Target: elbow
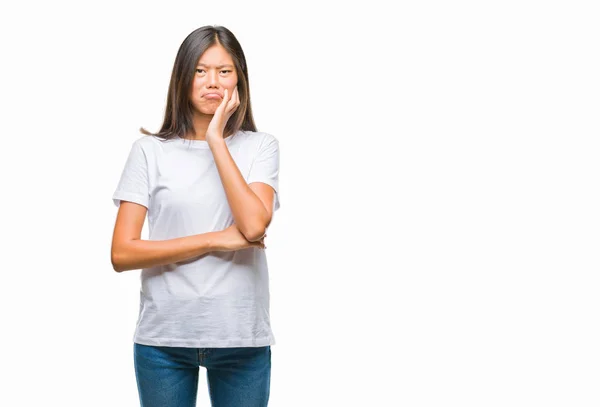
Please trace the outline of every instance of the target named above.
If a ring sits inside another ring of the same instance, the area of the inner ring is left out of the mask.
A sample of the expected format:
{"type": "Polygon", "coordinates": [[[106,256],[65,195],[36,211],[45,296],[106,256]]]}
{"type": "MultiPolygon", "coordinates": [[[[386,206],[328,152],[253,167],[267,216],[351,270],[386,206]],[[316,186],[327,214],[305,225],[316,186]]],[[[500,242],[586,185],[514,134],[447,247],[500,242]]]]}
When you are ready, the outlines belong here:
{"type": "Polygon", "coordinates": [[[255,226],[244,229],[246,230],[241,231],[245,238],[250,242],[254,242],[258,241],[263,238],[266,232],[266,227],[263,225],[255,225],[255,226]]]}
{"type": "Polygon", "coordinates": [[[124,271],[133,270],[139,268],[137,261],[129,248],[129,242],[119,242],[112,245],[111,252],[111,262],[114,270],[119,273],[124,271]]]}
{"type": "Polygon", "coordinates": [[[253,242],[260,241],[264,236],[269,225],[271,220],[266,210],[264,212],[256,215],[252,217],[244,224],[242,228],[239,228],[240,231],[249,242],[253,242]]]}
{"type": "Polygon", "coordinates": [[[123,271],[125,271],[124,270],[119,263],[114,260],[111,260],[113,269],[114,271],[119,273],[123,271]]]}
{"type": "Polygon", "coordinates": [[[112,266],[114,271],[119,272],[119,273],[125,270],[119,256],[117,254],[114,250],[111,253],[111,260],[112,266]]]}

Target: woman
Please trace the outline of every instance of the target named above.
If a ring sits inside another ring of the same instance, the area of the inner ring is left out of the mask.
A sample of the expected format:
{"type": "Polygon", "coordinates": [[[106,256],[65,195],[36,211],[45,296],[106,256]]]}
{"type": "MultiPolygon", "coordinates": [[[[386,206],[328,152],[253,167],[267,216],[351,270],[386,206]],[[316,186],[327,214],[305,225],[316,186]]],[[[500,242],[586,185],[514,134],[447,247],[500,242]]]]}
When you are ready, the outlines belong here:
{"type": "Polygon", "coordinates": [[[269,398],[271,361],[271,345],[275,344],[269,317],[269,281],[264,241],[274,211],[279,208],[278,187],[279,152],[277,139],[268,133],[257,132],[251,110],[246,60],[240,44],[227,28],[216,26],[206,26],[193,31],[180,46],[172,71],[164,120],[160,131],[156,135],[140,128],[144,135],[133,143],[113,198],[118,210],[112,244],[111,260],[117,272],[142,268],[139,317],[134,336],[134,363],[141,405],[145,407],[195,406],[200,365],[206,367],[210,398],[214,406],[266,406],[269,398]],[[149,221],[149,241],[140,239],[146,214],[149,221]]]}

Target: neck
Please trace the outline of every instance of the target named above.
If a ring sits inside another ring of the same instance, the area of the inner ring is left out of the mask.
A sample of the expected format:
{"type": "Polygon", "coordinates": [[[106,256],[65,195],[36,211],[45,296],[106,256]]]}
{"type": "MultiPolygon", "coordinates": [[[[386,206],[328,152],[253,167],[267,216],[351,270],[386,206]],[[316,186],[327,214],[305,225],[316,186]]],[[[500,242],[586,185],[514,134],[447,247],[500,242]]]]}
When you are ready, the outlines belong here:
{"type": "Polygon", "coordinates": [[[186,134],[184,138],[188,139],[201,140],[206,140],[206,137],[205,137],[209,124],[213,117],[213,115],[209,115],[197,112],[195,112],[193,118],[193,122],[195,134],[191,133],[186,134]]]}

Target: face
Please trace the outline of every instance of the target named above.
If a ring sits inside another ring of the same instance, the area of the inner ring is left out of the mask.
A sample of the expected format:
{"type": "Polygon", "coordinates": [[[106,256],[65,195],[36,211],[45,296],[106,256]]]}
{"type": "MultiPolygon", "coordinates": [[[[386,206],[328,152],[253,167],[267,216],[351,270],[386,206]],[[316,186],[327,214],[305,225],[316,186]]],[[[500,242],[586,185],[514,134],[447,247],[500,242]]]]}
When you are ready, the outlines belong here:
{"type": "Polygon", "coordinates": [[[215,44],[204,52],[199,59],[194,76],[190,98],[193,106],[198,113],[213,115],[223,99],[226,88],[230,98],[238,80],[237,73],[231,56],[221,45],[215,44]]]}

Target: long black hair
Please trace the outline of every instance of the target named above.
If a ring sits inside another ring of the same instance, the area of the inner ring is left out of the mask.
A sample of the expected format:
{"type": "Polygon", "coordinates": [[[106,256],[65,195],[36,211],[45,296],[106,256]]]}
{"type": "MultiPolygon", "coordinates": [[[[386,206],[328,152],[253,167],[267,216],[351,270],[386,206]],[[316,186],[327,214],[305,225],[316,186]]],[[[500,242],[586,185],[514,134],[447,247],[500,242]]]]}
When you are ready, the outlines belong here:
{"type": "Polygon", "coordinates": [[[240,103],[236,110],[227,122],[224,131],[224,137],[234,134],[239,130],[257,131],[253,118],[250,100],[248,72],[244,53],[238,41],[231,31],[221,26],[203,26],[190,33],[185,39],[178,50],[170,80],[167,101],[163,123],[159,132],[153,134],[141,127],[139,132],[168,140],[178,136],[183,138],[188,133],[195,134],[193,123],[193,110],[190,98],[190,93],[195,73],[197,63],[204,52],[209,48],[217,44],[221,45],[230,55],[234,63],[238,78],[237,85],[240,103]]]}

